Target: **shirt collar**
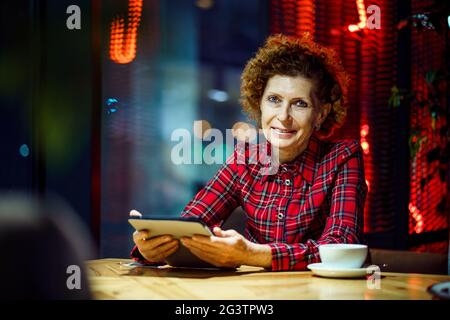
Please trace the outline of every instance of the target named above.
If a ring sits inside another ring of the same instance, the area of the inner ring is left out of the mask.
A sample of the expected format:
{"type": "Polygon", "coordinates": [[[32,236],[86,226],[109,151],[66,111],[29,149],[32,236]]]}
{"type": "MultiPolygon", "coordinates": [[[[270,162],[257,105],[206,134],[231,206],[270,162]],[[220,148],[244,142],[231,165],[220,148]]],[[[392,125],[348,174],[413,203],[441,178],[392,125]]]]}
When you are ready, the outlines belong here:
{"type": "Polygon", "coordinates": [[[303,178],[308,184],[312,185],[313,180],[314,180],[320,147],[320,139],[313,134],[310,139],[306,148],[302,153],[293,160],[287,163],[280,164],[278,170],[276,171],[272,169],[273,173],[269,171],[271,163],[270,159],[271,151],[271,144],[267,141],[266,150],[268,150],[268,155],[263,155],[260,159],[260,170],[258,174],[260,178],[261,183],[263,183],[284,171],[296,172],[300,172],[303,178]]]}

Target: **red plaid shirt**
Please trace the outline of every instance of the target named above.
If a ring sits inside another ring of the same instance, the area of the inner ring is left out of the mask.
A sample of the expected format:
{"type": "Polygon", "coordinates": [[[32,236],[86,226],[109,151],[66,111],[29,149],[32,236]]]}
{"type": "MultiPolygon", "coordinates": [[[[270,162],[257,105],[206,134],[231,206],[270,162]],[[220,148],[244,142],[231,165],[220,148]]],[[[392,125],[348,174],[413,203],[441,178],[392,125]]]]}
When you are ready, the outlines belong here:
{"type": "MultiPolygon", "coordinates": [[[[327,243],[363,243],[363,214],[367,187],[364,176],[362,150],[357,140],[347,140],[335,142],[324,142],[313,135],[305,151],[292,161],[280,165],[277,173],[273,175],[261,174],[268,165],[265,159],[243,163],[235,159],[250,159],[259,145],[237,144],[234,152],[211,180],[207,184],[187,205],[183,211],[182,216],[197,216],[210,227],[219,226],[225,221],[236,207],[241,206],[247,214],[247,223],[244,236],[252,242],[270,245],[272,254],[272,271],[291,270],[306,270],[307,264],[320,262],[318,246],[327,243]]],[[[132,253],[133,257],[142,261],[142,257],[135,248],[132,253]]]]}

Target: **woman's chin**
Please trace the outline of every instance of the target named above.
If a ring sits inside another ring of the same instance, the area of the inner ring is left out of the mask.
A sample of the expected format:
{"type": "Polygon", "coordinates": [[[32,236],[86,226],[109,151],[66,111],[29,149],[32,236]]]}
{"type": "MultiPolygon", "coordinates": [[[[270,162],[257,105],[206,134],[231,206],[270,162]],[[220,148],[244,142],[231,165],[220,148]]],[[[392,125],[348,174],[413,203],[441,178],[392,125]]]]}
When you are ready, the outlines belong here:
{"type": "Polygon", "coordinates": [[[279,149],[287,149],[291,148],[295,146],[295,139],[282,139],[275,137],[271,137],[271,138],[269,141],[273,146],[279,149]]]}

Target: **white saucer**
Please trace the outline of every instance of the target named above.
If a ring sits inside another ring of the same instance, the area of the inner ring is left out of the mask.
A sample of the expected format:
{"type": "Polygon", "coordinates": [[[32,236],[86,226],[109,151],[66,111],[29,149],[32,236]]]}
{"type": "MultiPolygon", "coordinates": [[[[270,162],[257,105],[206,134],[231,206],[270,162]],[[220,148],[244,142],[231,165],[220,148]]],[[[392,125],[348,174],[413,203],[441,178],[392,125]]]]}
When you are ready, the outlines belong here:
{"type": "Polygon", "coordinates": [[[308,264],[307,268],[311,270],[314,274],[322,277],[339,278],[363,278],[367,276],[367,272],[366,268],[339,268],[328,265],[321,263],[308,264]]]}
{"type": "Polygon", "coordinates": [[[441,299],[450,300],[450,281],[445,281],[447,282],[443,282],[437,283],[428,287],[427,291],[431,294],[437,299],[441,299]]]}

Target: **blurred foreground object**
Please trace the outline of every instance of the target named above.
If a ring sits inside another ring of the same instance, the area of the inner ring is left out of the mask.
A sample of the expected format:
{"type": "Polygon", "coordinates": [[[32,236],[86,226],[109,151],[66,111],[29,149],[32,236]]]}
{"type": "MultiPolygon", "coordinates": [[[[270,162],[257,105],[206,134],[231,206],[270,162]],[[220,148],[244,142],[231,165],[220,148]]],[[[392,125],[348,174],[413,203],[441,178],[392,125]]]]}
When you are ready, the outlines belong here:
{"type": "Polygon", "coordinates": [[[374,249],[370,249],[371,264],[378,265],[382,272],[418,273],[423,274],[441,274],[445,275],[448,274],[448,256],[444,254],[430,253],[425,252],[423,253],[409,251],[397,250],[374,249]]]}
{"type": "Polygon", "coordinates": [[[90,237],[76,215],[70,207],[61,200],[53,197],[48,197],[44,200],[23,194],[13,194],[9,193],[0,195],[0,247],[2,258],[0,265],[1,286],[0,299],[89,299],[91,296],[84,264],[85,260],[93,257],[90,237]]]}

